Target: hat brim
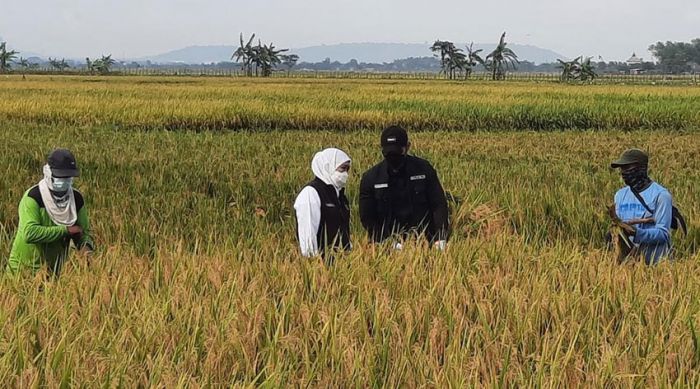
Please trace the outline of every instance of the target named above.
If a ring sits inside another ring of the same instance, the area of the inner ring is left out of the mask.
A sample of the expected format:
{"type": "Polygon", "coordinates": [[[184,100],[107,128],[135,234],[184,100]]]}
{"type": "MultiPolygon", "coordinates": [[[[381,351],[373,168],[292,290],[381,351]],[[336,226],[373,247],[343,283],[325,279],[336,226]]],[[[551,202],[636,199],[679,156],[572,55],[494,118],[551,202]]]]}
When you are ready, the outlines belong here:
{"type": "Polygon", "coordinates": [[[621,160],[616,160],[618,161],[613,161],[610,166],[614,169],[616,168],[620,168],[622,167],[631,165],[636,163],[638,162],[633,162],[621,160]]]}
{"type": "Polygon", "coordinates": [[[51,169],[51,173],[53,177],[60,178],[64,178],[79,177],[80,173],[79,169],[51,169]]]}
{"type": "Polygon", "coordinates": [[[403,150],[405,146],[399,145],[387,145],[382,147],[382,153],[385,154],[393,154],[397,153],[399,154],[403,153],[403,150]]]}

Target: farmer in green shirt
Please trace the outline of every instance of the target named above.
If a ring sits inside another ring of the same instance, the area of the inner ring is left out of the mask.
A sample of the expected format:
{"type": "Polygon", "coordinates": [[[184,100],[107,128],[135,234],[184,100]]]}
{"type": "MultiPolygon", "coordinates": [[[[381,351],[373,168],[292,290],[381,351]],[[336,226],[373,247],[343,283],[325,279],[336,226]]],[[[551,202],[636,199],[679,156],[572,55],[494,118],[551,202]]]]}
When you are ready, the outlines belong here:
{"type": "Polygon", "coordinates": [[[46,262],[49,273],[58,276],[63,263],[67,259],[71,240],[78,249],[92,251],[94,246],[90,233],[88,215],[82,194],[72,187],[73,178],[79,176],[79,170],[74,157],[67,149],[56,149],[49,155],[47,164],[43,168],[43,179],[36,185],[26,191],[19,205],[19,224],[7,267],[9,272],[16,273],[25,269],[35,272],[46,262]]]}

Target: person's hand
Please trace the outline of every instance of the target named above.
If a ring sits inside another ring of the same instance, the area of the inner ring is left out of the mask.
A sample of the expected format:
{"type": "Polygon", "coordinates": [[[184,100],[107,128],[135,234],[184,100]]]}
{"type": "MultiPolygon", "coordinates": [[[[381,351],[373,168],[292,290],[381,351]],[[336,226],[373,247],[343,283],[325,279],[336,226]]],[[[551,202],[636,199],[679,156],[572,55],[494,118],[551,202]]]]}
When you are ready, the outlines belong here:
{"type": "Polygon", "coordinates": [[[626,223],[618,223],[619,227],[623,229],[623,230],[627,235],[632,236],[636,235],[636,228],[626,223]]]}
{"type": "Polygon", "coordinates": [[[82,234],[83,232],[83,228],[78,225],[72,225],[74,226],[70,226],[67,228],[69,235],[74,236],[78,236],[82,234]]]}
{"type": "Polygon", "coordinates": [[[447,241],[445,240],[439,240],[434,243],[434,247],[441,251],[443,251],[446,249],[447,241]]]}

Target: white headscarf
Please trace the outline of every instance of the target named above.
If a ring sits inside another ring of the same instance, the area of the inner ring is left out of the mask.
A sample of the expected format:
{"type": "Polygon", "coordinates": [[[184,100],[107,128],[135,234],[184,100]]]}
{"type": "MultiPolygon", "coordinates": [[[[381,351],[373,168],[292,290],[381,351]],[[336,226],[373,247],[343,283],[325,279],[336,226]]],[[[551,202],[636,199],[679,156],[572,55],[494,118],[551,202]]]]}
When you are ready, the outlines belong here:
{"type": "Polygon", "coordinates": [[[342,150],[335,148],[327,148],[315,154],[311,164],[312,170],[316,177],[328,185],[333,185],[332,175],[340,165],[351,161],[350,157],[342,150]]]}
{"type": "Polygon", "coordinates": [[[43,166],[43,173],[44,177],[38,184],[43,202],[46,210],[49,216],[54,223],[58,225],[70,226],[74,225],[77,220],[77,214],[74,194],[72,187],[67,191],[66,195],[59,198],[50,191],[53,186],[51,169],[48,164],[43,166]]]}

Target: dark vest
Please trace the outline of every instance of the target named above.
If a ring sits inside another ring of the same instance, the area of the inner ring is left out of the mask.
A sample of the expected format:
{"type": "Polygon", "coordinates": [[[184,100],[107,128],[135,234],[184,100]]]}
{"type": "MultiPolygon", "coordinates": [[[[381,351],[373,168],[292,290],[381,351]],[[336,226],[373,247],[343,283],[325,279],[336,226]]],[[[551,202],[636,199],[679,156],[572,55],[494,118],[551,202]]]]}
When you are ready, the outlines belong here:
{"type": "Polygon", "coordinates": [[[335,249],[350,250],[350,214],[349,203],[344,192],[343,188],[337,196],[334,186],[326,184],[317,178],[306,185],[314,188],[320,197],[321,205],[321,218],[319,228],[317,232],[317,239],[319,251],[324,254],[329,249],[335,249]]]}
{"type": "Polygon", "coordinates": [[[428,197],[428,179],[431,173],[425,166],[412,157],[407,157],[405,166],[395,175],[390,175],[385,161],[377,169],[372,181],[377,208],[375,211],[376,219],[379,224],[377,231],[381,231],[381,236],[374,238],[380,241],[388,237],[393,232],[403,233],[413,230],[420,232],[427,231],[430,235],[433,231],[432,221],[428,197]]]}

